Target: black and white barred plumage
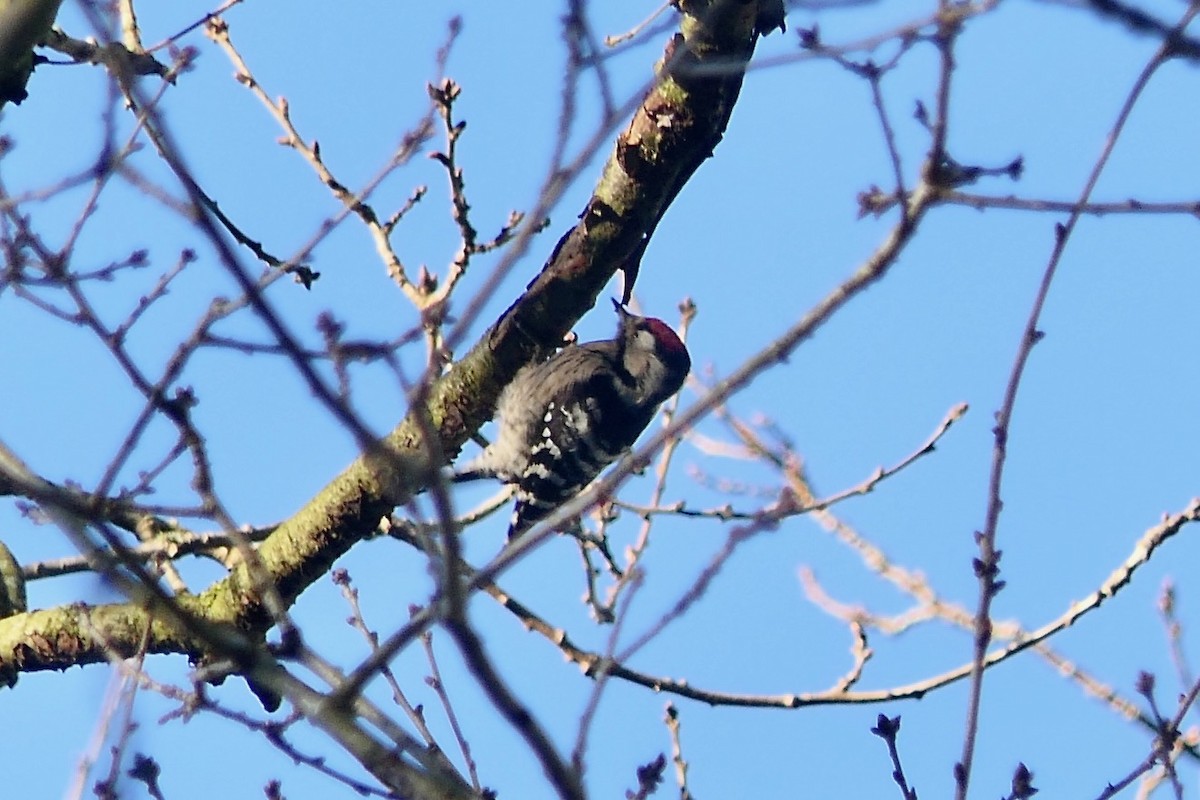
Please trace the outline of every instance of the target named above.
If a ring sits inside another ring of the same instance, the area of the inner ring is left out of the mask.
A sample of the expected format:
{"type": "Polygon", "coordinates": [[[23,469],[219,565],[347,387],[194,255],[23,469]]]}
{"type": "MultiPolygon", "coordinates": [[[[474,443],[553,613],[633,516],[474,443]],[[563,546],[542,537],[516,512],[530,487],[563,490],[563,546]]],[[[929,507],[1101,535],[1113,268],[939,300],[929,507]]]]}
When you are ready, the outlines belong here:
{"type": "Polygon", "coordinates": [[[493,477],[516,487],[516,502],[508,537],[515,537],[580,491],[634,442],[651,421],[662,402],[680,389],[690,369],[690,355],[674,331],[659,319],[638,317],[614,302],[620,321],[615,339],[566,346],[545,362],[523,367],[502,393],[498,405],[498,431],[495,441],[454,476],[459,481],[493,477]]]}

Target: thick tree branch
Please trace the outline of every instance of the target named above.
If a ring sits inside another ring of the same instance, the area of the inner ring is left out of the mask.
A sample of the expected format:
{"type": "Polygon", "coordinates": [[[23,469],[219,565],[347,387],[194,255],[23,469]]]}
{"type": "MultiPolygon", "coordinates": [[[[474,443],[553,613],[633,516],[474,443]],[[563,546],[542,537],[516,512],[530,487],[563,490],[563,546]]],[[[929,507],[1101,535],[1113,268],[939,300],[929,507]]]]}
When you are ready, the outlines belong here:
{"type": "MultiPolygon", "coordinates": [[[[782,23],[781,0],[680,2],[684,17],[659,66],[658,78],[622,134],[578,223],[563,236],[538,277],[465,357],[414,399],[414,410],[374,448],[366,452],[264,541],[258,551],[262,567],[287,606],[356,542],[375,530],[381,518],[427,485],[446,456],[456,453],[469,436],[491,417],[499,392],[523,364],[551,350],[590,307],[614,272],[625,267],[630,285],[646,241],[681,188],[722,139],[758,37],[782,23]],[[427,420],[438,441],[423,443],[421,417],[427,420]]],[[[0,672],[9,675],[107,660],[106,652],[124,652],[136,645],[149,625],[149,652],[180,652],[196,658],[206,655],[198,638],[177,630],[132,604],[39,611],[0,620],[0,672]],[[88,624],[78,624],[82,612],[88,624]]],[[[184,602],[189,611],[211,624],[226,624],[261,637],[272,622],[247,566],[242,565],[198,596],[184,602]]]]}

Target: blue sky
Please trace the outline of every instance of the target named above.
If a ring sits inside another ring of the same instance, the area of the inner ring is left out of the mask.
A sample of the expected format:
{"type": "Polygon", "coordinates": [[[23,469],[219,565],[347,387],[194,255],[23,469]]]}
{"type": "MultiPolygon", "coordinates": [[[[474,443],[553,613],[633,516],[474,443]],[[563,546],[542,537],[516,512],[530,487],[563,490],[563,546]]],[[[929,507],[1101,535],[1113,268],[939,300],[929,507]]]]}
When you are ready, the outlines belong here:
{"type": "MultiPolygon", "coordinates": [[[[765,374],[729,404],[745,420],[766,414],[794,441],[820,494],[838,492],[912,452],[958,402],[972,409],[927,458],[835,511],[897,562],[924,574],[944,599],[974,609],[973,532],[983,524],[994,419],[1061,213],[936,208],[887,278],[848,305],[781,366],[765,374]]],[[[1086,217],[1071,240],[1050,295],[1014,417],[999,538],[1006,585],[995,615],[1035,629],[1090,592],[1127,557],[1140,533],[1199,494],[1195,219],[1184,215],[1086,217]]],[[[825,42],[851,41],[929,14],[933,4],[881,2],[790,13],[788,33],[763,40],[724,140],[687,186],[656,232],[636,287],[642,308],[673,323],[684,296],[700,308],[688,340],[698,376],[727,374],[794,323],[875,250],[893,219],[857,219],[855,195],[892,174],[866,83],[827,61],[800,60],[795,29],[819,23],[825,42]]],[[[425,84],[453,13],[465,21],[446,68],[464,90],[455,112],[469,124],[459,145],[474,222],[484,236],[536,201],[556,129],[563,60],[559,4],[402,4],[362,0],[332,13],[321,3],[250,0],[227,13],[233,38],[270,96],[286,95],[294,121],[345,185],[360,187],[376,173],[426,106],[425,84]]],[[[1024,157],[1022,180],[987,179],[967,190],[1048,200],[1075,199],[1133,82],[1157,44],[1068,4],[1013,1],[967,27],[952,88],[950,150],[960,162],[993,166],[1024,157]]],[[[767,694],[824,690],[849,667],[849,633],[805,599],[798,572],[807,565],[839,601],[897,614],[912,604],[803,516],[744,544],[700,603],[634,658],[631,667],[717,690],[767,694]]],[[[883,744],[869,733],[877,714],[902,715],[901,756],[921,796],[949,796],[964,723],[965,682],[914,702],[781,710],[715,708],[677,699],[692,790],[699,797],[898,797],[883,744]]],[[[289,516],[355,456],[354,440],[313,399],[284,360],[206,350],[187,368],[222,497],[236,520],[260,525],[289,516]]],[[[140,407],[108,354],[88,333],[49,318],[9,292],[0,292],[0,438],[50,480],[95,483],[140,407]]],[[[296,252],[339,207],[233,73],[224,55],[197,31],[181,42],[200,48],[196,66],[165,94],[164,115],[200,183],[239,224],[281,257],[296,252]]],[[[1094,796],[1145,758],[1149,738],[1029,653],[988,673],[972,796],[1002,796],[1018,760],[1031,766],[1044,796],[1094,796]]],[[[1165,579],[1175,580],[1192,663],[1197,659],[1196,534],[1186,528],[1117,596],[1051,644],[1131,699],[1138,670],[1155,672],[1167,710],[1179,688],[1154,603],[1165,579]]],[[[253,795],[273,777],[291,800],[351,793],[279,755],[254,734],[210,715],[158,724],[173,705],[145,691],[138,698],[132,747],[161,761],[166,796],[253,795]]],[[[23,733],[0,754],[8,785],[26,797],[65,793],[99,716],[110,669],[96,666],[27,676],[0,697],[0,719],[23,733]]],[[[87,168],[95,157],[107,87],[98,67],[40,67],[23,106],[5,108],[0,129],[17,147],[0,162],[0,176],[14,196],[87,168]]],[[[1200,176],[1195,66],[1164,66],[1139,104],[1097,189],[1095,200],[1193,201],[1200,176]]],[[[347,326],[347,338],[390,338],[414,325],[414,311],[385,274],[362,227],[347,219],[313,253],[321,278],[311,292],[281,281],[269,296],[299,337],[319,348],[315,317],[328,309],[347,326]]],[[[108,188],[80,240],[75,268],[93,268],[147,247],[152,266],[94,291],[100,313],[118,321],[199,234],[124,183],[108,188]]],[[[567,752],[593,684],[490,600],[474,600],[471,617],[517,692],[567,752]]],[[[669,749],[661,695],[615,682],[607,687],[591,738],[586,784],[594,797],[622,796],[638,765],[669,749]]],[[[486,783],[505,797],[550,797],[537,765],[475,687],[444,633],[433,644],[486,783]]],[[[662,518],[622,640],[630,642],[674,603],[727,538],[720,521],[662,518]]],[[[502,585],[585,646],[603,649],[612,629],[589,622],[575,546],[560,538],[510,570],[502,585]]],[[[431,192],[397,229],[396,246],[409,267],[443,273],[457,245],[440,166],[422,156],[392,175],[371,200],[391,211],[423,183],[431,192]]],[[[362,593],[367,622],[386,633],[431,589],[425,566],[402,544],[371,540],[341,560],[362,593]]],[[[130,348],[153,373],[216,297],[236,291],[210,250],[200,256],[130,337],[130,348]]],[[[863,690],[917,681],[968,661],[971,636],[935,622],[891,639],[875,632],[863,690]]],[[[686,441],[675,458],[666,500],[752,510],[770,498],[730,495],[697,481],[697,472],[777,491],[779,477],[761,465],[713,457],[686,441]]],[[[928,135],[911,116],[917,100],[933,105],[937,64],[932,47],[920,44],[882,84],[911,186],[928,135]]],[[[310,642],[347,669],[366,653],[335,585],[320,579],[294,608],[310,642]]],[[[551,224],[489,302],[474,335],[522,290],[587,199],[608,145],[551,215],[551,224]]],[[[404,415],[403,390],[386,370],[354,369],[354,408],[381,433],[404,415]]],[[[24,564],[72,552],[55,529],[33,525],[0,503],[0,536],[24,564]]],[[[613,91],[622,100],[649,79],[667,33],[611,59],[613,91]]],[[[68,577],[31,583],[31,606],[114,599],[96,578],[68,577]]],[[[60,243],[88,196],[81,188],[25,208],[45,237],[60,243]]],[[[139,8],[145,42],[157,42],[210,10],[192,1],[139,8]]],[[[423,679],[429,668],[419,651],[402,653],[394,668],[448,746],[452,740],[423,679]]],[[[595,3],[590,18],[598,35],[624,32],[650,12],[647,6],[595,3]]],[[[467,555],[480,564],[500,548],[504,513],[468,532],[467,555]]],[[[163,476],[158,503],[190,502],[186,463],[163,476]]],[[[609,336],[614,320],[603,302],[577,326],[582,339],[609,336]]],[[[311,730],[297,744],[352,772],[355,766],[311,730]]],[[[258,711],[244,685],[232,680],[213,694],[230,707],[258,711]]],[[[152,658],[149,672],[161,681],[185,681],[183,658],[152,658]]],[[[498,258],[478,257],[457,302],[482,287],[498,258]]],[[[179,195],[148,145],[131,162],[179,195]]],[[[596,96],[585,92],[574,146],[595,128],[596,96]]],[[[211,564],[184,563],[185,575],[198,590],[220,575],[211,564]]],[[[611,531],[618,551],[637,536],[637,519],[625,513],[611,531]]],[[[172,436],[163,424],[134,468],[148,468],[172,436]]],[[[263,340],[260,324],[236,317],[221,332],[263,340]]],[[[648,476],[627,483],[621,497],[643,503],[654,486],[648,476]]],[[[89,30],[70,0],[59,22],[80,38],[89,30]]],[[[455,495],[462,509],[492,491],[481,487],[455,495]]],[[[699,433],[728,440],[728,430],[710,417],[699,433]]],[[[400,356],[412,375],[424,356],[417,348],[400,356]]],[[[1170,20],[1177,3],[1145,6],[1170,20]]],[[[370,696],[388,707],[386,687],[375,683],[370,696]]],[[[1196,791],[1197,769],[1186,765],[1185,786],[1196,791]]]]}

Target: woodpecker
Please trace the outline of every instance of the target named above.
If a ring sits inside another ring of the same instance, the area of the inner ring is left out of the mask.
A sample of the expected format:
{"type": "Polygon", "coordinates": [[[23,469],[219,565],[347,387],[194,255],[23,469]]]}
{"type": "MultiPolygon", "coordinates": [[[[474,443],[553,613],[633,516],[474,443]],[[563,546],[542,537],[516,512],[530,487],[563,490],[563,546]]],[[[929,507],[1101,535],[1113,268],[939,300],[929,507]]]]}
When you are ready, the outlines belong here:
{"type": "Polygon", "coordinates": [[[492,477],[516,487],[516,503],[507,535],[511,540],[579,492],[622,453],[630,448],[652,419],[663,401],[679,391],[692,365],[687,349],[673,330],[660,319],[635,316],[614,300],[619,325],[614,339],[568,345],[544,362],[524,366],[501,394],[498,404],[498,432],[493,443],[453,476],[456,482],[492,477]]]}

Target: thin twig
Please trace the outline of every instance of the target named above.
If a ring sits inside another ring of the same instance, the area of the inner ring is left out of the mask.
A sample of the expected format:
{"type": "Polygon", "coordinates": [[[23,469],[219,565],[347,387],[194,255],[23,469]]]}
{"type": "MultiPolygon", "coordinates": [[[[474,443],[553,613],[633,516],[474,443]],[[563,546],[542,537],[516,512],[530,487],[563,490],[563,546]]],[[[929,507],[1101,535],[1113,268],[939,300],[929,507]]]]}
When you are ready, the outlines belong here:
{"type": "MultiPolygon", "coordinates": [[[[1033,347],[1044,335],[1039,326],[1042,311],[1065,249],[1082,214],[1076,208],[1065,222],[1056,226],[1055,242],[1025,326],[999,411],[996,416],[992,467],[988,483],[987,506],[984,526],[978,537],[979,554],[974,563],[979,592],[975,629],[974,657],[961,758],[955,769],[956,785],[956,800],[966,800],[979,725],[984,672],[991,638],[991,605],[1004,583],[999,580],[997,532],[1002,504],[1002,488],[1011,424],[1018,393],[1033,347]]],[[[1136,79],[1119,112],[1104,146],[1080,193],[1078,206],[1087,203],[1136,104],[1158,68],[1170,58],[1172,51],[1165,43],[1152,57],[1136,79]]],[[[1200,10],[1200,6],[1192,6],[1184,13],[1175,30],[1181,31],[1200,10]]]]}

